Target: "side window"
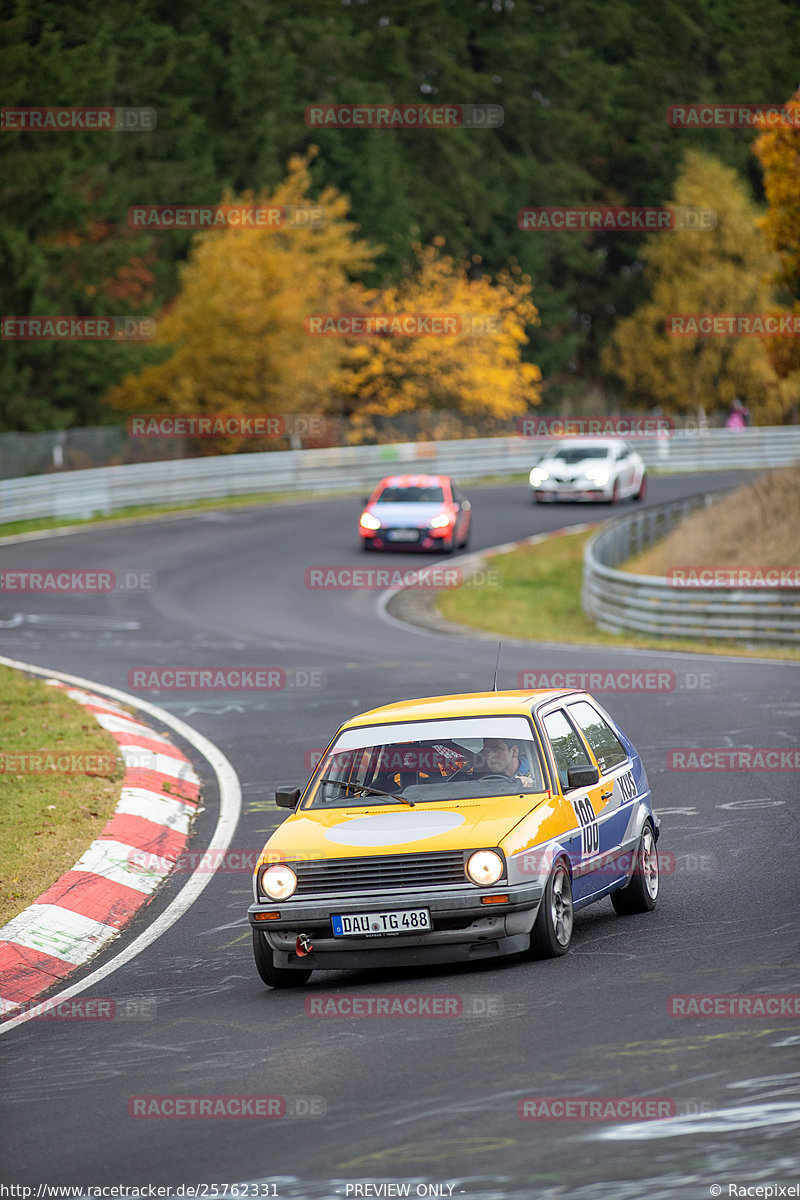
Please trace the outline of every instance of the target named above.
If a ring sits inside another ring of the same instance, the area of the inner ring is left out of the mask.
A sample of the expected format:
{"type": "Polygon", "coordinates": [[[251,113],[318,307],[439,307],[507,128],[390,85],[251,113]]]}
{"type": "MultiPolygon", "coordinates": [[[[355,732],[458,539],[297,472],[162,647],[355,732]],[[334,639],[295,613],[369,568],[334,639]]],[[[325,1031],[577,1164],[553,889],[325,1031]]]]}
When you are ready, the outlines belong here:
{"type": "Polygon", "coordinates": [[[552,748],[563,790],[568,789],[568,768],[574,766],[589,766],[589,760],[581,741],[562,710],[557,710],[543,717],[543,724],[552,748]]]}
{"type": "Polygon", "coordinates": [[[628,759],[628,754],[609,725],[590,703],[582,701],[569,705],[570,714],[576,722],[591,748],[598,762],[601,772],[604,773],[628,759]]]}

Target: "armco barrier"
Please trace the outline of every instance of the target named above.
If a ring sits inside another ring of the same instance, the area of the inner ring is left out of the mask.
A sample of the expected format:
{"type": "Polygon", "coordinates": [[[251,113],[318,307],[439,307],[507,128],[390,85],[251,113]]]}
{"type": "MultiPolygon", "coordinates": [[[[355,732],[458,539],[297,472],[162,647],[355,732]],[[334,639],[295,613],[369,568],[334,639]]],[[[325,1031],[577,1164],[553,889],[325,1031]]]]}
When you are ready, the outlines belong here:
{"type": "Polygon", "coordinates": [[[753,643],[800,643],[800,588],[677,588],[669,584],[667,578],[634,574],[614,569],[664,537],[691,512],[721,500],[720,493],[701,495],[631,513],[605,525],[588,541],[584,554],[582,603],[584,611],[606,632],[636,632],[666,636],[729,639],[753,643]]]}
{"type": "MultiPolygon", "coordinates": [[[[140,463],[65,472],[0,481],[0,523],[26,519],[81,518],[113,513],[137,505],[179,503],[260,493],[335,490],[349,487],[368,490],[384,475],[400,472],[441,472],[463,481],[483,476],[527,472],[553,441],[510,437],[438,442],[418,442],[265,452],[140,463]]],[[[772,467],[800,461],[800,426],[679,432],[672,437],[639,439],[633,443],[649,467],[680,471],[772,467]]]]}

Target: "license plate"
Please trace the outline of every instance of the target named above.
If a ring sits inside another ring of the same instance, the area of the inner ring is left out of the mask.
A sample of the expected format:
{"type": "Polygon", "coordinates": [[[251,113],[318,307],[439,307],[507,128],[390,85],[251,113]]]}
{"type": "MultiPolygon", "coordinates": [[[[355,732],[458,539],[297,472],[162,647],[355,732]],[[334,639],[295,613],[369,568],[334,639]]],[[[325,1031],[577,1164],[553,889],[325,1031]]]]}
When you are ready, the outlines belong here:
{"type": "Polygon", "coordinates": [[[432,928],[429,910],[424,909],[353,914],[332,915],[333,934],[338,937],[357,937],[421,932],[428,931],[432,928]]]}
{"type": "Polygon", "coordinates": [[[418,540],[418,531],[410,529],[394,529],[387,532],[388,540],[397,541],[404,541],[409,542],[418,540]]]}

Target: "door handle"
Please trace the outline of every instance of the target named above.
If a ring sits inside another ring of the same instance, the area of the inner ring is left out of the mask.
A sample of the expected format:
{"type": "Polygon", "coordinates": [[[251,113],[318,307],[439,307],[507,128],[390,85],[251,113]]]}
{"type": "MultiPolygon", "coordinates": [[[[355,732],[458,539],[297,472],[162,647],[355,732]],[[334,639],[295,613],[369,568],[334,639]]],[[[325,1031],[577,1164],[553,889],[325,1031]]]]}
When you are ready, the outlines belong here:
{"type": "Polygon", "coordinates": [[[605,800],[613,795],[613,787],[608,791],[600,793],[601,799],[605,800]]]}

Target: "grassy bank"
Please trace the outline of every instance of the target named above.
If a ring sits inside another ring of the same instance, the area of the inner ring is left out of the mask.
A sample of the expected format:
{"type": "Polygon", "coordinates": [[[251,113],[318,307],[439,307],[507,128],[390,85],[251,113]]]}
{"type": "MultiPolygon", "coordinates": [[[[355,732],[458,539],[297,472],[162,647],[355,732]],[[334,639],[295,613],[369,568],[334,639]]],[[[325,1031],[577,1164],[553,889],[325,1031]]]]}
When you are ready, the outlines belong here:
{"type": "Polygon", "coordinates": [[[60,689],[0,665],[0,926],[26,907],[64,873],[72,867],[106,823],[116,806],[124,770],[115,740],[87,712],[60,689]]]}
{"type": "Polygon", "coordinates": [[[447,620],[502,636],[568,643],[668,650],[782,659],[800,659],[800,650],[768,647],[747,650],[734,641],[687,639],[658,639],[632,633],[612,634],[599,631],[581,609],[581,593],[583,550],[591,532],[567,535],[490,558],[491,568],[500,572],[501,583],[497,585],[467,586],[439,593],[437,604],[439,612],[447,620]]]}

